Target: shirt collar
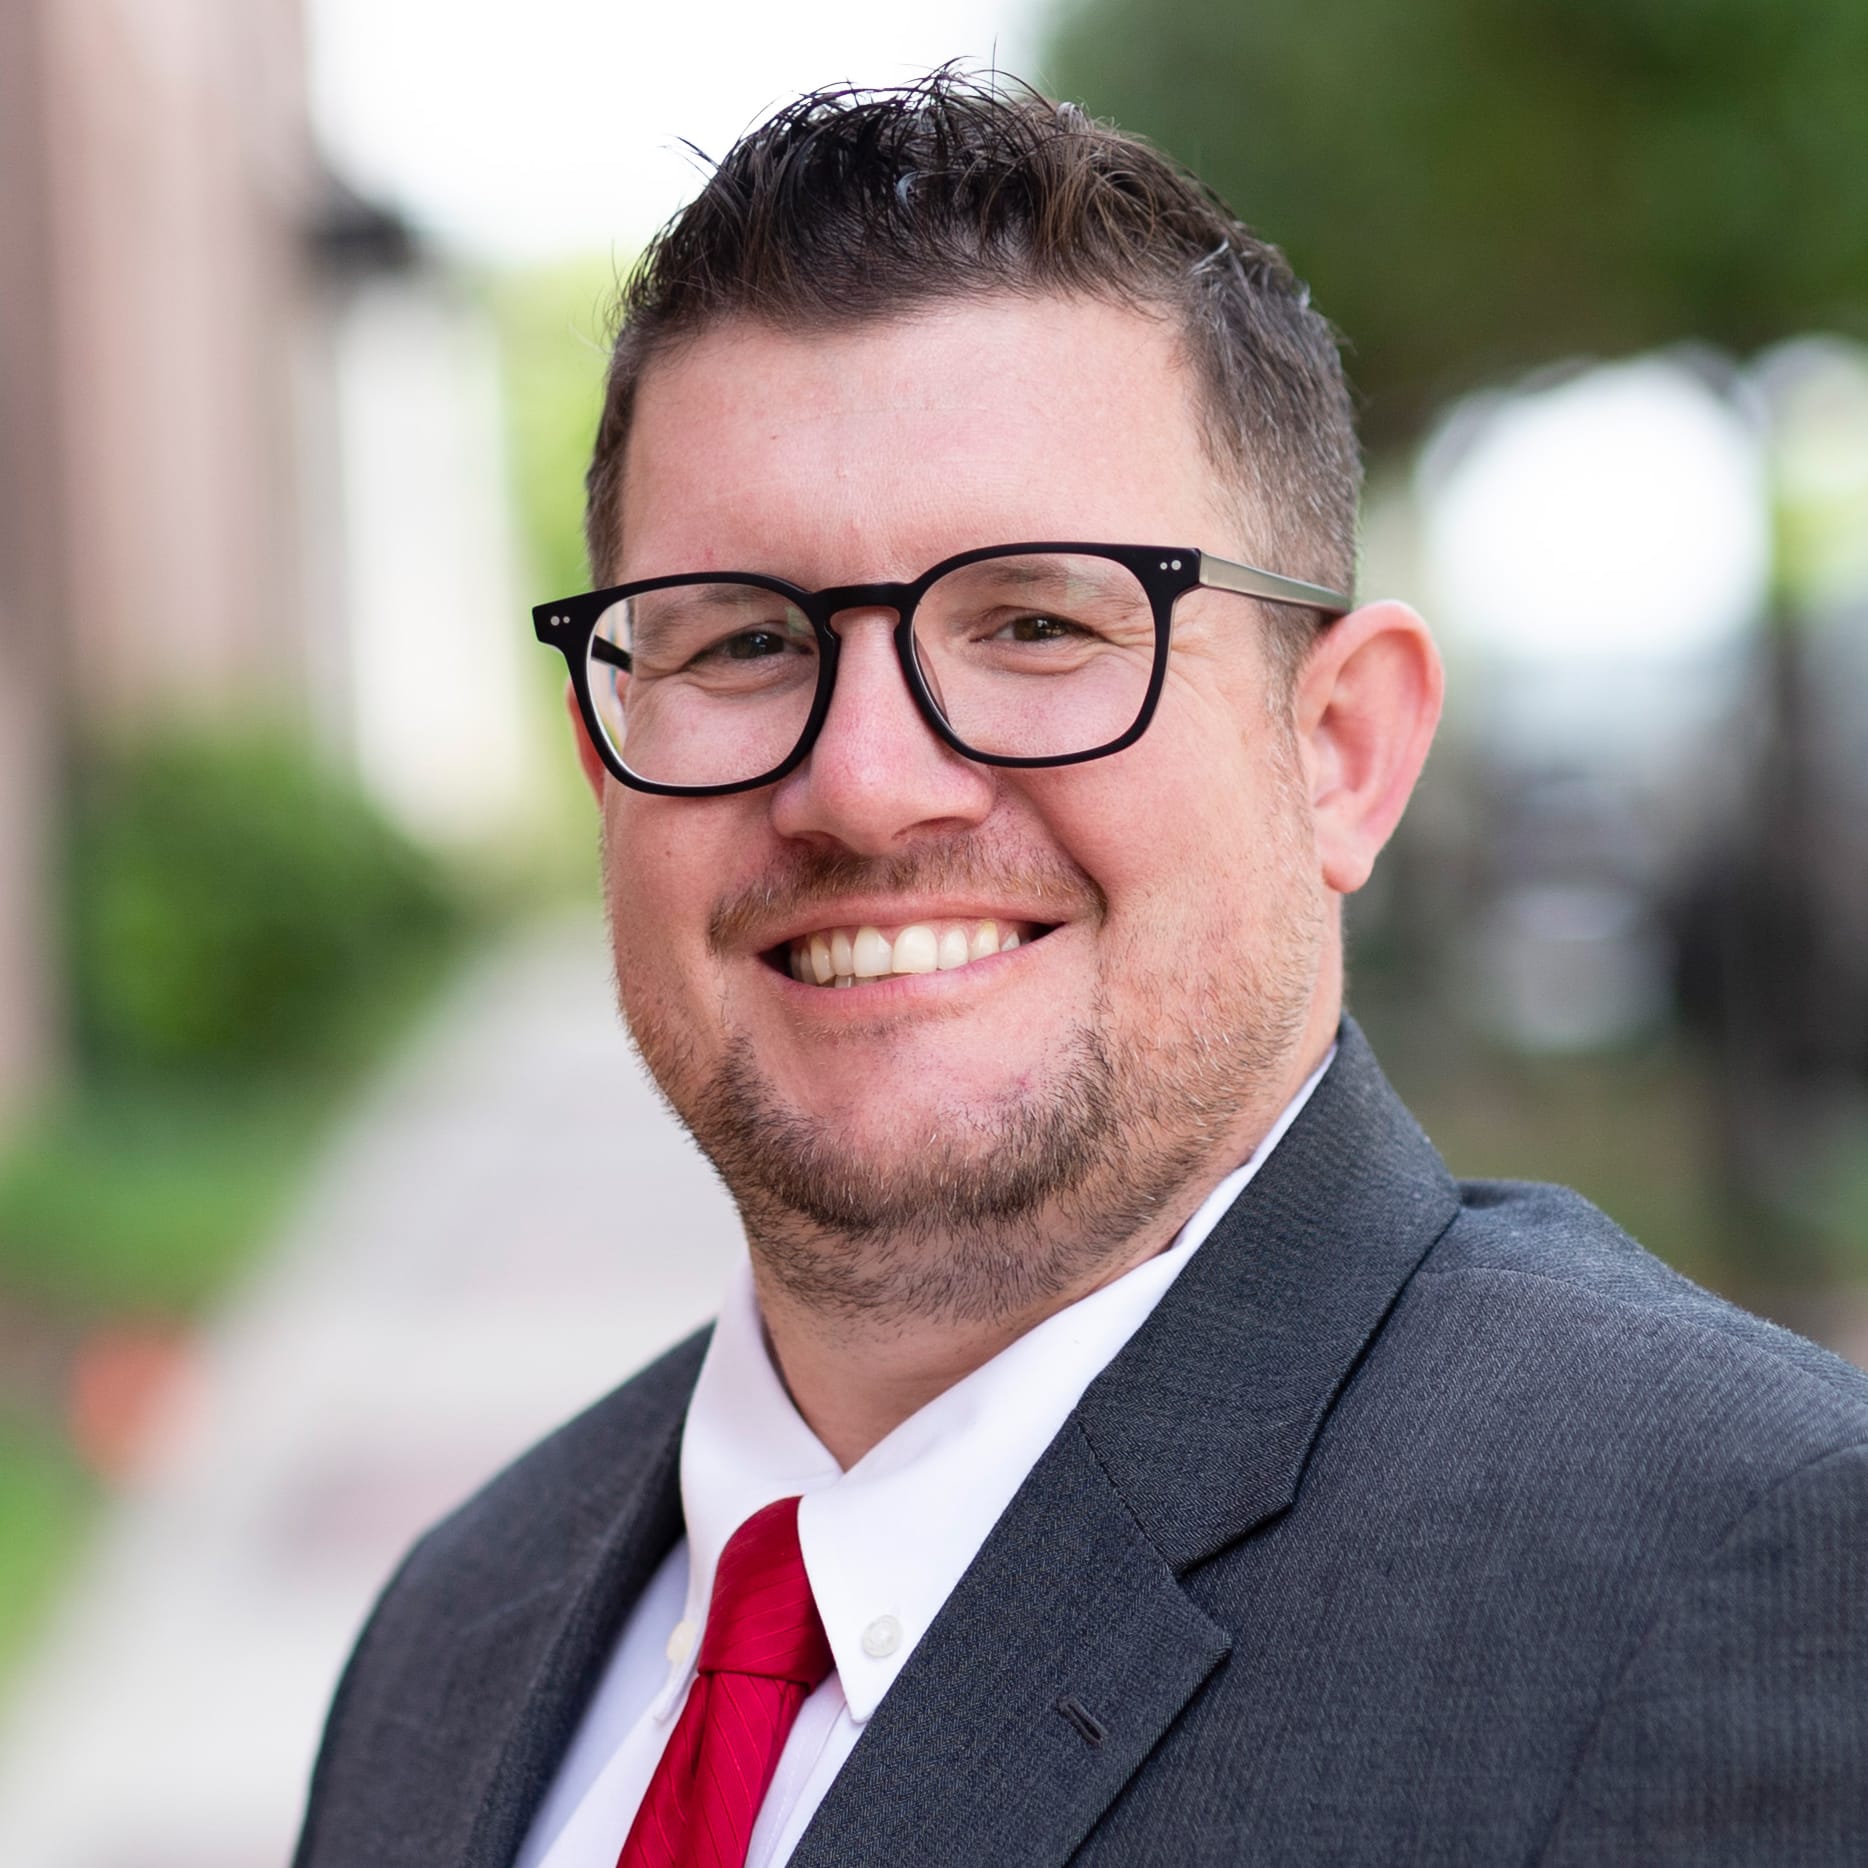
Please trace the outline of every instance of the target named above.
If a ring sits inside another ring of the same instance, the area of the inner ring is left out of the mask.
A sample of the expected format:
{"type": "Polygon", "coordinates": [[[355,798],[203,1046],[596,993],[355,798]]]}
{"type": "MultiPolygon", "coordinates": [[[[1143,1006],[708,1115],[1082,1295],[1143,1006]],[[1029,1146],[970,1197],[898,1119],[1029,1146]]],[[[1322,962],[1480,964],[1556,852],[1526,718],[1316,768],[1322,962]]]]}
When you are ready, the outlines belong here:
{"type": "Polygon", "coordinates": [[[719,1558],[730,1535],[752,1514],[778,1498],[802,1494],[798,1525],[805,1564],[851,1716],[861,1725],[873,1712],[1033,1466],[1093,1380],[1133,1335],[1287,1130],[1336,1055],[1333,1045],[1247,1161],[1220,1182],[1165,1250],[1042,1322],[903,1422],[846,1472],[797,1413],[769,1358],[749,1264],[737,1265],[689,1407],[681,1456],[681,1489],[690,1552],[686,1615],[670,1652],[674,1665],[656,1710],[670,1714],[690,1676],[719,1558]]]}

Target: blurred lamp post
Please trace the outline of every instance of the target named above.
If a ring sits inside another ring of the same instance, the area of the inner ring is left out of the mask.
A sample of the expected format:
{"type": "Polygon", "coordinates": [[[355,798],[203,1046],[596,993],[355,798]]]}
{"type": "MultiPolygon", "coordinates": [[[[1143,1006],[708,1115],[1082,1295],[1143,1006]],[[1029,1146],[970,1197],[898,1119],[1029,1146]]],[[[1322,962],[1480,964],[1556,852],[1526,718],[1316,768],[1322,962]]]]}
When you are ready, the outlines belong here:
{"type": "Polygon", "coordinates": [[[1727,746],[1744,691],[1746,658],[1769,586],[1770,542],[1763,464],[1755,428],[1735,403],[1682,361],[1657,355],[1460,402],[1427,443],[1418,476],[1430,600],[1468,690],[1460,727],[1486,775],[1490,896],[1477,917],[1479,1020],[1523,1049],[1576,1051],[1622,1040],[1662,1021],[1670,1003],[1670,960],[1660,918],[1667,891],[1720,811],[1719,747],[1727,746]]]}

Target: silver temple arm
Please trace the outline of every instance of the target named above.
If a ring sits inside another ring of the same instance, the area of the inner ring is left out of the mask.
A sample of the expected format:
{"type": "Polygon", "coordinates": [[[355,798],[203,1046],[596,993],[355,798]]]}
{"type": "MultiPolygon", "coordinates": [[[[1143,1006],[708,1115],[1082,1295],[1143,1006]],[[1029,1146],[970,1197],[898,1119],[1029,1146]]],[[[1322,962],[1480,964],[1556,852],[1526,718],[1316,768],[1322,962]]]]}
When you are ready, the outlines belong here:
{"type": "Polygon", "coordinates": [[[1338,617],[1355,607],[1350,597],[1327,588],[1280,575],[1201,552],[1199,581],[1202,586],[1221,589],[1273,602],[1312,608],[1338,617]]]}

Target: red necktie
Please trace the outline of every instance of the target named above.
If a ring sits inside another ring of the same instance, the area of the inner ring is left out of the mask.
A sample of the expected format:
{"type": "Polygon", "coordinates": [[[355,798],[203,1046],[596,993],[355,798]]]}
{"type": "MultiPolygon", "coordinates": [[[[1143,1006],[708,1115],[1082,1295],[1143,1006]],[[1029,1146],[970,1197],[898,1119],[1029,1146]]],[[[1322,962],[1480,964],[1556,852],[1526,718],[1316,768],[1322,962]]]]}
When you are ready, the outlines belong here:
{"type": "Polygon", "coordinates": [[[832,1670],[834,1662],[804,1567],[797,1530],[798,1497],[777,1500],[743,1523],[728,1542],[718,1566],[693,1686],[618,1858],[617,1868],[743,1868],[754,1823],[800,1706],[832,1670]]]}

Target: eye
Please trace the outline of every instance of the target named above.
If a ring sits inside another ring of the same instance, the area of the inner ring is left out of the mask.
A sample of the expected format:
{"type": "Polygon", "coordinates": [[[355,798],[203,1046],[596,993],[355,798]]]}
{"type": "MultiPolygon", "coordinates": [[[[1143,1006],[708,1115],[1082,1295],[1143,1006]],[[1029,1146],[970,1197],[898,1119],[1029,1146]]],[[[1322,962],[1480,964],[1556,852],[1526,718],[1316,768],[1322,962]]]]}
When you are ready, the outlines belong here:
{"type": "Polygon", "coordinates": [[[1032,643],[1066,640],[1089,633],[1079,624],[1063,618],[1041,613],[1020,614],[1002,625],[996,634],[1002,639],[1020,643],[1032,643]]]}
{"type": "Polygon", "coordinates": [[[742,662],[783,654],[788,650],[801,646],[795,639],[776,629],[756,629],[739,632],[701,652],[693,659],[703,662],[711,657],[742,662]]]}

